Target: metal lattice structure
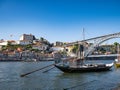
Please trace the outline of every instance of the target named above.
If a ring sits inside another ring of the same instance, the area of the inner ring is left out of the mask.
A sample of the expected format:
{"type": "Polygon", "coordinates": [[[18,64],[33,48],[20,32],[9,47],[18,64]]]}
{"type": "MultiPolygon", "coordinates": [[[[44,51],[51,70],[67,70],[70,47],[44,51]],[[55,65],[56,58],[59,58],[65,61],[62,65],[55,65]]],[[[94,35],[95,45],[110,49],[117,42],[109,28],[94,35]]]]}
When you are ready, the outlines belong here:
{"type": "Polygon", "coordinates": [[[91,54],[92,54],[92,53],[96,48],[98,46],[102,43],[110,39],[116,38],[120,38],[120,32],[118,33],[110,34],[102,36],[89,39],[87,39],[81,42],[88,42],[92,40],[94,40],[94,42],[88,49],[84,51],[84,57],[86,57],[91,54]]]}

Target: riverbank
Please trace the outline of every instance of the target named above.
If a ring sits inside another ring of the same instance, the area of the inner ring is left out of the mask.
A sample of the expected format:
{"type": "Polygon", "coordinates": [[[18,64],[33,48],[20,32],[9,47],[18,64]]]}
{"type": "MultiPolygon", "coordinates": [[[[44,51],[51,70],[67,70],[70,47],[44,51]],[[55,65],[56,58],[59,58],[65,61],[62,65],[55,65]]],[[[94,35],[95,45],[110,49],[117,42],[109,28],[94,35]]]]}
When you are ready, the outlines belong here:
{"type": "Polygon", "coordinates": [[[30,59],[30,58],[23,59],[11,58],[0,58],[0,62],[32,62],[45,61],[54,61],[54,58],[44,58],[37,60],[39,59],[33,59],[35,58],[30,59]]]}
{"type": "MultiPolygon", "coordinates": [[[[0,62],[7,62],[7,61],[11,62],[9,61],[14,62],[20,61],[18,62],[23,61],[27,62],[34,61],[53,61],[56,59],[51,56],[42,56],[32,57],[28,56],[30,57],[26,56],[28,57],[20,57],[22,58],[18,57],[14,57],[6,56],[8,57],[1,56],[0,58],[0,62]]],[[[91,55],[86,58],[86,60],[115,60],[117,56],[117,54],[112,54],[110,55],[91,55]]]]}
{"type": "Polygon", "coordinates": [[[117,54],[111,54],[109,55],[91,55],[86,58],[88,60],[115,60],[117,58],[117,54]]]}

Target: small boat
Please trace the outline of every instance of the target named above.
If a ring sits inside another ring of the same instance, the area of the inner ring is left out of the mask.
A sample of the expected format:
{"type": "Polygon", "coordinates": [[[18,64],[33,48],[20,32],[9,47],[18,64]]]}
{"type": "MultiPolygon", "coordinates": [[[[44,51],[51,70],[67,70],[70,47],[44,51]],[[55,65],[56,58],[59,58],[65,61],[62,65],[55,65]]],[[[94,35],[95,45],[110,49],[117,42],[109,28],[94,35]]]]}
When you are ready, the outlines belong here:
{"type": "Polygon", "coordinates": [[[77,65],[73,64],[74,65],[69,64],[65,63],[67,64],[63,63],[57,63],[59,64],[55,64],[55,68],[56,67],[62,71],[65,72],[70,73],[83,72],[92,72],[105,71],[110,70],[110,69],[113,65],[115,63],[105,64],[100,63],[98,64],[79,64],[81,65],[75,64],[77,65]]]}
{"type": "Polygon", "coordinates": [[[117,47],[118,51],[117,49],[118,52],[117,57],[117,59],[115,59],[115,63],[114,63],[116,68],[120,68],[120,57],[119,53],[120,55],[119,44],[117,47]]]}
{"type": "MultiPolygon", "coordinates": [[[[104,64],[99,63],[95,64],[88,64],[83,61],[85,61],[84,52],[85,51],[84,48],[84,42],[83,42],[78,44],[77,57],[75,58],[70,58],[65,60],[61,60],[61,62],[57,61],[56,60],[57,64],[56,62],[55,67],[56,67],[61,70],[61,71],[70,73],[79,72],[90,72],[105,71],[112,69],[111,68],[114,64],[115,63],[106,64],[102,63],[104,64]]],[[[84,28],[83,30],[83,37],[84,35],[84,28]]],[[[84,37],[85,38],[84,36],[83,41],[84,41],[84,37]]]]}
{"type": "Polygon", "coordinates": [[[69,73],[73,73],[76,72],[74,73],[79,72],[92,72],[103,71],[107,71],[111,69],[111,67],[115,64],[113,63],[107,64],[103,63],[99,63],[93,64],[94,63],[88,64],[84,62],[85,60],[84,61],[84,56],[82,56],[83,54],[83,49],[81,53],[80,49],[78,54],[80,55],[75,58],[70,58],[59,61],[60,62],[56,61],[59,62],[55,64],[55,68],[56,67],[62,71],[65,72],[69,73]]]}

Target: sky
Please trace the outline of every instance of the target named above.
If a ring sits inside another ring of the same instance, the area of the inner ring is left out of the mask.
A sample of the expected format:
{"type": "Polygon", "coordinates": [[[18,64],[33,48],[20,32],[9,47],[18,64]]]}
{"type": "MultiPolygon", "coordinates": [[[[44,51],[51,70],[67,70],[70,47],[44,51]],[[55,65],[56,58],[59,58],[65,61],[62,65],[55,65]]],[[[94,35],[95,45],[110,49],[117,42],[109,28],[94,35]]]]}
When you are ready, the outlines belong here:
{"type": "MultiPolygon", "coordinates": [[[[44,37],[46,39],[51,42],[59,41],[66,42],[72,42],[76,41],[83,40],[83,27],[85,31],[85,39],[96,37],[104,35],[109,34],[120,32],[120,0],[0,0],[0,39],[9,40],[13,39],[15,40],[19,40],[19,37],[23,34],[32,34],[36,36],[36,38],[44,37]]],[[[116,41],[116,39],[112,40],[116,41]]],[[[117,40],[120,41],[118,38],[117,40]]]]}

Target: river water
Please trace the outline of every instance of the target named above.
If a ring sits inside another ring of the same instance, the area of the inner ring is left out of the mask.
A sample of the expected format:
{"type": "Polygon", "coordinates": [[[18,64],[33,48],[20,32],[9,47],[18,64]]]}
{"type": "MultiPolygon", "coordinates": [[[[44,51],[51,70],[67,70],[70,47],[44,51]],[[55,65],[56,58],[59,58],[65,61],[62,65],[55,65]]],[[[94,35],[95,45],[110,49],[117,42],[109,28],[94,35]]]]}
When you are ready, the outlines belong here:
{"type": "MultiPolygon", "coordinates": [[[[20,75],[40,68],[51,64],[54,62],[50,61],[52,62],[48,61],[50,62],[0,62],[0,90],[64,90],[62,89],[71,90],[111,90],[118,86],[120,83],[120,69],[116,69],[114,66],[110,71],[99,72],[95,72],[79,73],[64,73],[56,68],[53,69],[48,72],[44,73],[42,72],[46,70],[45,69],[40,71],[35,72],[24,77],[20,77],[20,75]]],[[[96,60],[92,61],[88,61],[94,63],[99,62],[110,63],[114,61],[112,60],[101,60],[95,61],[96,60]]]]}

